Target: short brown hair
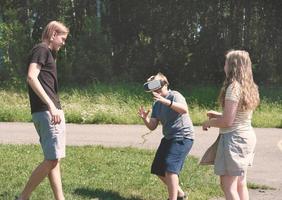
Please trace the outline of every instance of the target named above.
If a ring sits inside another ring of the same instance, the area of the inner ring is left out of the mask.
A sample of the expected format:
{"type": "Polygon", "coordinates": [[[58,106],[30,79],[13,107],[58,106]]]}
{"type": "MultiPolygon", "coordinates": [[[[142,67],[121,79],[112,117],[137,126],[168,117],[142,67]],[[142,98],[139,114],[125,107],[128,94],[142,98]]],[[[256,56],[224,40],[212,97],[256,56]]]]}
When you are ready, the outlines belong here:
{"type": "Polygon", "coordinates": [[[156,80],[154,79],[158,80],[162,80],[168,87],[169,83],[168,80],[165,75],[160,72],[159,72],[155,75],[154,75],[147,79],[147,81],[156,80]]]}

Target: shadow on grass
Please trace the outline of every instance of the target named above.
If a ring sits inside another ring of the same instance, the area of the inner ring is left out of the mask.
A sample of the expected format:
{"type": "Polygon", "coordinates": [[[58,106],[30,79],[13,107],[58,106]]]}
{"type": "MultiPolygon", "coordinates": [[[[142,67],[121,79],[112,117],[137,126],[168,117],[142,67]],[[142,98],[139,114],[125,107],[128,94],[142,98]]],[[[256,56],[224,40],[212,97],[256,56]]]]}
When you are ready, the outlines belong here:
{"type": "Polygon", "coordinates": [[[144,199],[137,197],[133,197],[127,198],[120,196],[121,195],[117,192],[109,190],[96,189],[86,188],[78,188],[73,192],[77,195],[82,196],[90,199],[97,200],[144,200],[144,199]]]}

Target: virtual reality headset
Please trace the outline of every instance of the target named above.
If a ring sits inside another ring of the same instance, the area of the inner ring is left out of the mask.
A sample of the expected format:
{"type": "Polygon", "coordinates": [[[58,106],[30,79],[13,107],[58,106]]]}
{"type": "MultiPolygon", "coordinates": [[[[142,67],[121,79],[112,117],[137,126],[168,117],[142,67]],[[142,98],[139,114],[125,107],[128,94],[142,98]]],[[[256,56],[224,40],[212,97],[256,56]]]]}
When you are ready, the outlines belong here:
{"type": "Polygon", "coordinates": [[[157,90],[163,87],[166,83],[165,81],[161,80],[153,80],[149,81],[145,83],[144,84],[144,90],[147,92],[149,92],[157,90]]]}

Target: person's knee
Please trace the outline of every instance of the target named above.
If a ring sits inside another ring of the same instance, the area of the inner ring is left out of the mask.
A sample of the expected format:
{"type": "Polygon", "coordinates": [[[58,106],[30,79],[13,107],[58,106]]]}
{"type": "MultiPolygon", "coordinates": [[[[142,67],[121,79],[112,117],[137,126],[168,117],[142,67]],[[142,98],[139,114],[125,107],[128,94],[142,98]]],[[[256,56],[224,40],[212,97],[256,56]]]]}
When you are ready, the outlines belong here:
{"type": "Polygon", "coordinates": [[[225,189],[224,184],[224,183],[221,179],[220,182],[220,186],[223,191],[225,189]]]}
{"type": "Polygon", "coordinates": [[[52,169],[56,167],[59,163],[59,160],[57,159],[53,160],[45,160],[46,164],[47,162],[48,167],[52,169]]]}
{"type": "Polygon", "coordinates": [[[237,185],[238,188],[243,188],[247,187],[247,183],[246,179],[239,179],[237,185]]]}
{"type": "Polygon", "coordinates": [[[172,177],[179,176],[175,173],[169,172],[165,172],[165,177],[172,177]]]}
{"type": "Polygon", "coordinates": [[[162,180],[165,180],[166,177],[164,176],[157,175],[158,178],[162,180]]]}
{"type": "Polygon", "coordinates": [[[232,193],[233,192],[237,190],[236,179],[234,179],[231,177],[230,177],[224,176],[226,177],[221,177],[220,182],[221,187],[223,191],[232,193]]]}
{"type": "Polygon", "coordinates": [[[223,181],[220,182],[221,189],[225,192],[231,193],[232,192],[232,188],[231,185],[230,185],[223,181]]]}

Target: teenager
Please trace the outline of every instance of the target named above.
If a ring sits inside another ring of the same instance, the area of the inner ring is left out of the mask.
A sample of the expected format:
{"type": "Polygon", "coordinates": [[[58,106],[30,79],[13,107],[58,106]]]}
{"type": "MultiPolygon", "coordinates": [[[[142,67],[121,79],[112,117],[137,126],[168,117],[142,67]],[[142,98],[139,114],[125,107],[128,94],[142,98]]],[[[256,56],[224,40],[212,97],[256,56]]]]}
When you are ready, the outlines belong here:
{"type": "Polygon", "coordinates": [[[220,135],[214,165],[215,174],[219,175],[221,186],[227,200],[249,200],[249,195],[247,187],[247,167],[252,164],[256,142],[256,136],[251,124],[252,114],[260,102],[258,88],[253,79],[251,59],[248,52],[240,50],[232,50],[227,53],[224,68],[226,76],[219,97],[220,102],[223,109],[223,114],[215,111],[209,111],[207,114],[210,120],[205,121],[202,126],[204,131],[211,127],[218,127],[220,135]]]}
{"type": "Polygon", "coordinates": [[[40,143],[44,154],[44,159],[32,173],[21,194],[17,199],[20,200],[27,200],[38,185],[42,182],[45,177],[48,177],[52,189],[56,200],[65,200],[62,187],[60,168],[60,159],[65,157],[65,121],[64,114],[62,110],[58,94],[57,68],[56,61],[56,54],[65,43],[69,32],[69,30],[63,23],[56,21],[51,21],[45,28],[42,34],[42,42],[34,46],[30,54],[27,74],[28,90],[32,115],[32,119],[40,139],[40,143]]]}

